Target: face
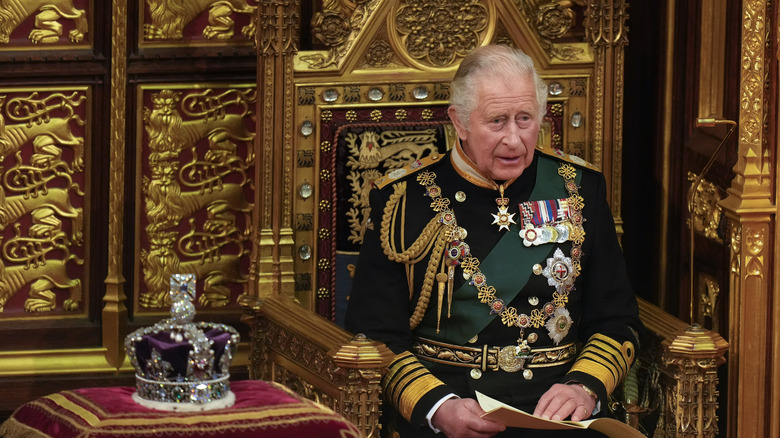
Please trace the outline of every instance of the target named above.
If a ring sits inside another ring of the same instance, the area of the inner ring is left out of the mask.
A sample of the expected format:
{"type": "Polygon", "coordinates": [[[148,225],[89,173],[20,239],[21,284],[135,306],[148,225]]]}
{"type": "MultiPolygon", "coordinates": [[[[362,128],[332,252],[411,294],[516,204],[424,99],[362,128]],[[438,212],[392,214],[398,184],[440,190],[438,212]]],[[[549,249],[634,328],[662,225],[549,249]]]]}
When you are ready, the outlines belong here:
{"type": "Polygon", "coordinates": [[[466,154],[483,174],[497,181],[511,180],[519,176],[531,164],[540,124],[539,110],[533,80],[530,76],[522,80],[509,80],[494,77],[477,81],[477,105],[471,115],[469,128],[463,125],[452,107],[448,111],[466,154]]]}

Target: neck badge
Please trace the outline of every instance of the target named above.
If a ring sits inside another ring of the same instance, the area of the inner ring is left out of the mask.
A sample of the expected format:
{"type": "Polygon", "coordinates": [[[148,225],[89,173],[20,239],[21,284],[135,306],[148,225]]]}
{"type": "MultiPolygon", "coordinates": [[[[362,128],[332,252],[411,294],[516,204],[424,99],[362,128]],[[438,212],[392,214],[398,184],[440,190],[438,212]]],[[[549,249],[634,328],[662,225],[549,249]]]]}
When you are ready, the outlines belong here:
{"type": "Polygon", "coordinates": [[[514,217],[515,213],[508,213],[508,209],[509,199],[504,197],[504,187],[502,183],[499,188],[500,197],[495,199],[498,206],[498,214],[491,214],[495,220],[491,223],[499,225],[499,231],[506,229],[508,232],[510,224],[516,224],[514,217]]]}

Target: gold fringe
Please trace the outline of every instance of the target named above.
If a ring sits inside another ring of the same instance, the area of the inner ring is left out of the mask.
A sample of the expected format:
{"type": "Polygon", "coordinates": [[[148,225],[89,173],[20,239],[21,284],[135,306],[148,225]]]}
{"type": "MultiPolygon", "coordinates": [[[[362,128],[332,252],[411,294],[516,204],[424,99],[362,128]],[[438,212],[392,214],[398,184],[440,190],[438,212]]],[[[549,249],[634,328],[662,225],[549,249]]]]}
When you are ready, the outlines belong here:
{"type": "Polygon", "coordinates": [[[26,438],[50,438],[50,435],[20,422],[12,417],[0,424],[0,436],[3,437],[26,438]]]}

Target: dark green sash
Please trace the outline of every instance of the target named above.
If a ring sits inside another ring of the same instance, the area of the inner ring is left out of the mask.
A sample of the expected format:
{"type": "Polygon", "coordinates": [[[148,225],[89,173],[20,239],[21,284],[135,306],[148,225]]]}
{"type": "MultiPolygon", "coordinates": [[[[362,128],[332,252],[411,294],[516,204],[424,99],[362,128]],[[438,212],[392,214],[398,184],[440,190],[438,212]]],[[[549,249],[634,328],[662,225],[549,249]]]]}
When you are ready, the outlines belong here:
{"type": "MultiPolygon", "coordinates": [[[[557,246],[548,244],[528,247],[524,246],[518,234],[520,226],[512,225],[484,260],[480,260],[480,269],[487,279],[487,284],[496,288],[496,297],[509,304],[525,286],[531,274],[533,265],[548,257],[557,246]]],[[[434,338],[447,342],[462,345],[485,328],[497,315],[491,313],[488,305],[479,301],[476,288],[467,281],[453,293],[452,316],[447,319],[445,307],[441,320],[441,331],[437,335],[435,324],[423,323],[415,331],[420,336],[434,338]]],[[[559,162],[539,154],[536,181],[529,200],[540,200],[566,198],[570,195],[565,188],[564,180],[558,173],[559,162]]],[[[577,185],[581,182],[582,171],[575,178],[577,185]]],[[[431,300],[431,305],[435,305],[438,299],[434,296],[431,300]]],[[[436,294],[436,285],[434,285],[434,294],[436,294]]]]}

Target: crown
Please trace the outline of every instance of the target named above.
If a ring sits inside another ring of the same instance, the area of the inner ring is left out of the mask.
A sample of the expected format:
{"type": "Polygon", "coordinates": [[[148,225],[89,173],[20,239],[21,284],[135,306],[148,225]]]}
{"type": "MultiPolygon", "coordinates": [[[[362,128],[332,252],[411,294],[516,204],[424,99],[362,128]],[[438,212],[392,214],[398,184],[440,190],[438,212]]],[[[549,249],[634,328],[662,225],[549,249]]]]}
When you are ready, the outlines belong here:
{"type": "Polygon", "coordinates": [[[194,303],[196,278],[191,274],[173,274],[170,281],[171,317],[163,320],[150,327],[141,328],[129,334],[125,339],[125,348],[136,373],[136,390],[132,397],[135,402],[149,408],[162,410],[193,411],[231,407],[235,400],[229,384],[229,367],[239,341],[239,333],[233,328],[223,324],[204,322],[193,323],[195,312],[194,303]]]}

